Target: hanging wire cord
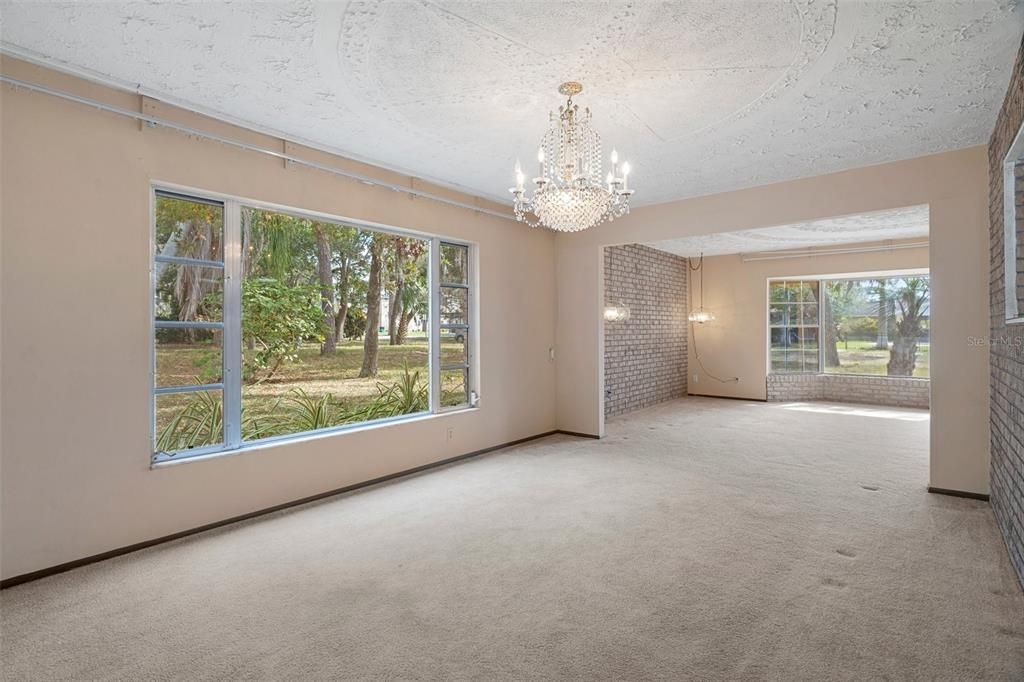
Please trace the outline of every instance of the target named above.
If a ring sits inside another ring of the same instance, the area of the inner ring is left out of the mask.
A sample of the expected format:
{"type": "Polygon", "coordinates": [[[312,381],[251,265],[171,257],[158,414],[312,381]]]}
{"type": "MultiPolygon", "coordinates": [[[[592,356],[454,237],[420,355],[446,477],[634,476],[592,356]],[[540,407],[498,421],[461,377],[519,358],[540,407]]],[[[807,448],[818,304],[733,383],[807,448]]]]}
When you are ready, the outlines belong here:
{"type": "MultiPolygon", "coordinates": [[[[696,335],[696,327],[692,321],[690,321],[691,337],[694,351],[694,355],[702,371],[710,378],[720,383],[738,383],[740,377],[722,378],[712,373],[705,367],[698,347],[696,335]]],[[[703,310],[703,299],[704,285],[703,276],[704,272],[703,263],[703,255],[702,252],[694,268],[692,257],[687,259],[688,266],[691,272],[700,272],[700,309],[703,310]]],[[[692,288],[690,288],[691,309],[692,307],[692,288]]]]}

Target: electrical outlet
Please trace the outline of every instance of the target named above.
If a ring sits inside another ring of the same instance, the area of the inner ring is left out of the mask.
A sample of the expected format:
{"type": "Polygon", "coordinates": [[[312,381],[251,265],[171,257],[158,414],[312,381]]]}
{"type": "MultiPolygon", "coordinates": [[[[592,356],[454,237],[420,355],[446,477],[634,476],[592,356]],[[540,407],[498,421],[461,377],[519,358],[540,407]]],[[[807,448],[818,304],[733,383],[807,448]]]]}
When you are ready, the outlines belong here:
{"type": "Polygon", "coordinates": [[[693,383],[695,383],[695,384],[699,383],[699,374],[695,373],[694,373],[693,378],[693,383]]]}
{"type": "Polygon", "coordinates": [[[446,432],[447,438],[448,441],[452,441],[454,438],[454,428],[450,427],[449,427],[446,432]]]}

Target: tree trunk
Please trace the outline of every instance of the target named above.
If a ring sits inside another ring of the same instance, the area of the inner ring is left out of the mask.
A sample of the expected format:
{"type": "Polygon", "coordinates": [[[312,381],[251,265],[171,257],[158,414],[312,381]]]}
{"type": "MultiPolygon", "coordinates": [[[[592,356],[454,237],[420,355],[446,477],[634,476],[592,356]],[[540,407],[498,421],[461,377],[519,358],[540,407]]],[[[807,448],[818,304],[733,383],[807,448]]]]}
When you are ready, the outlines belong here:
{"type": "Polygon", "coordinates": [[[384,237],[375,235],[371,244],[371,259],[369,273],[367,295],[367,310],[366,327],[364,337],[364,349],[362,366],[358,377],[363,378],[376,376],[378,372],[377,362],[378,358],[380,313],[381,285],[381,256],[384,237]]]}
{"type": "Polygon", "coordinates": [[[401,339],[399,332],[399,323],[402,310],[402,301],[404,290],[404,261],[403,244],[399,242],[395,247],[395,289],[390,297],[389,314],[389,345],[400,345],[401,339]]]}
{"type": "Polygon", "coordinates": [[[314,229],[317,246],[318,274],[321,288],[321,305],[324,317],[324,340],[321,346],[321,355],[333,355],[336,351],[334,300],[334,285],[332,271],[332,258],[330,241],[322,225],[314,223],[314,229]]]}
{"type": "Polygon", "coordinates": [[[918,341],[916,336],[909,337],[903,336],[897,336],[893,341],[886,373],[890,376],[913,376],[915,370],[918,341]]]}
{"type": "Polygon", "coordinates": [[[344,337],[344,326],[349,306],[349,283],[348,279],[349,275],[349,260],[346,256],[343,260],[339,274],[338,304],[334,322],[335,328],[335,337],[336,341],[341,341],[344,337]]]}
{"type": "Polygon", "coordinates": [[[889,305],[885,280],[877,280],[878,286],[877,330],[876,349],[884,350],[888,350],[889,346],[888,335],[888,321],[889,317],[888,313],[889,305]]]}
{"type": "Polygon", "coordinates": [[[341,303],[335,317],[335,336],[336,340],[340,341],[344,339],[344,326],[346,321],[348,309],[347,303],[341,303]]]}
{"type": "Polygon", "coordinates": [[[837,348],[838,335],[832,307],[831,299],[823,283],[821,295],[821,314],[822,336],[824,355],[824,363],[826,368],[840,367],[840,363],[837,348]]]}
{"type": "Polygon", "coordinates": [[[399,321],[398,334],[398,346],[404,343],[407,337],[409,323],[415,312],[411,308],[407,309],[403,308],[399,321]]]}

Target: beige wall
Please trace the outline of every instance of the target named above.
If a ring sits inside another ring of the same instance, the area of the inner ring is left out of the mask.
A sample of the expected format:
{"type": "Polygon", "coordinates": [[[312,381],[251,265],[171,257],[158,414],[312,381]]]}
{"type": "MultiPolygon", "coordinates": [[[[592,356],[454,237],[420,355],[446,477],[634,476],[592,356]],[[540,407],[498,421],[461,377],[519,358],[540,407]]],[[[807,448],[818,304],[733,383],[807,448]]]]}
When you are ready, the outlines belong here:
{"type": "MultiPolygon", "coordinates": [[[[4,85],[2,89],[2,352],[2,517],[2,577],[10,577],[549,430],[555,427],[555,373],[548,349],[554,345],[554,241],[551,234],[509,221],[374,187],[160,128],[145,128],[130,119],[4,85]],[[149,387],[149,182],[157,180],[476,241],[480,256],[481,406],[476,410],[287,444],[151,470],[147,422],[149,387]],[[454,440],[446,441],[447,428],[454,427],[454,440]]],[[[282,142],[4,58],[3,72],[137,110],[141,104],[156,114],[263,145],[282,146],[282,142]]],[[[422,186],[418,181],[300,148],[297,153],[397,182],[422,186]]],[[[477,200],[433,187],[469,203],[477,200]]]]}
{"type": "MultiPolygon", "coordinates": [[[[928,267],[928,248],[920,248],[866,253],[792,258],[744,263],[739,255],[708,257],[704,260],[705,306],[716,314],[716,320],[706,325],[696,325],[695,334],[697,345],[707,371],[722,378],[739,377],[739,382],[720,383],[707,376],[696,361],[692,342],[689,351],[689,393],[694,394],[764,400],[766,396],[767,356],[767,284],[768,278],[830,275],[834,274],[908,270],[928,267]]],[[[694,288],[691,295],[699,297],[699,288],[694,288]]]]}
{"type": "MultiPolygon", "coordinates": [[[[579,233],[557,236],[558,292],[557,338],[559,349],[557,403],[559,429],[603,434],[605,421],[601,407],[602,363],[600,302],[595,292],[601,291],[601,249],[604,245],[639,242],[755,228],[927,203],[930,210],[930,270],[932,277],[932,400],[930,485],[979,493],[988,492],[988,349],[982,344],[970,344],[971,337],[984,337],[988,332],[987,158],[983,146],[969,149],[636,209],[626,218],[579,233]],[[570,358],[564,349],[573,348],[570,358]]],[[[640,172],[636,183],[642,193],[640,172]]]]}
{"type": "MultiPolygon", "coordinates": [[[[557,236],[509,221],[373,187],[160,128],[50,97],[2,86],[0,136],[3,140],[0,285],[2,368],[0,442],[0,575],[9,577],[555,428],[590,434],[603,433],[602,366],[602,247],[609,245],[736,230],[919,204],[931,205],[933,419],[931,485],[984,493],[988,484],[988,352],[984,344],[968,345],[969,336],[984,336],[988,327],[986,199],[987,166],[982,147],[635,210],[632,216],[579,234],[557,236]],[[153,470],[149,469],[149,182],[157,180],[476,241],[480,245],[481,407],[477,410],[320,438],[153,470]],[[446,428],[455,427],[455,440],[446,441],[446,428]]],[[[382,170],[308,150],[282,145],[281,141],[5,58],[4,73],[267,146],[279,145],[306,157],[472,202],[478,200],[382,170]]]]}

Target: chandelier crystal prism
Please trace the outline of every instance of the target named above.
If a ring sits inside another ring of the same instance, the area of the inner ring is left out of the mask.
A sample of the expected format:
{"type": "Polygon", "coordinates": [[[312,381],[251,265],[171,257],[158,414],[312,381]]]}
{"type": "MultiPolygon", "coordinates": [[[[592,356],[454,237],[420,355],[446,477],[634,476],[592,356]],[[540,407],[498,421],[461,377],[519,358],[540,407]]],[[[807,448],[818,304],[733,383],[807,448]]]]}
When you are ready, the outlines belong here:
{"type": "Polygon", "coordinates": [[[559,92],[568,99],[556,112],[551,111],[549,127],[542,139],[537,158],[539,173],[533,180],[535,187],[532,197],[526,197],[525,176],[518,161],[514,167],[516,186],[510,189],[516,219],[533,227],[543,225],[555,231],[572,232],[583,230],[628,214],[630,198],[634,191],[628,188],[629,163],[620,164],[616,150],[610,154],[611,170],[602,178],[602,145],[600,135],[591,127],[591,113],[588,107],[581,112],[572,99],[584,89],[579,82],[567,82],[560,85],[559,92]]]}

